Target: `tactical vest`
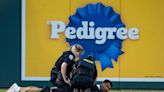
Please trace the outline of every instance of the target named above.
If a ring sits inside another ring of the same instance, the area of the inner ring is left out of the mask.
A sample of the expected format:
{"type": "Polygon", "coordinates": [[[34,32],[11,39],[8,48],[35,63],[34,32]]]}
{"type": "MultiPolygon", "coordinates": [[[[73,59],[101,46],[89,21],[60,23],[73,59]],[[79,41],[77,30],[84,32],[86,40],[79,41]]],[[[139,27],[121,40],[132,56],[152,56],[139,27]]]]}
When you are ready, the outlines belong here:
{"type": "Polygon", "coordinates": [[[81,62],[80,60],[77,66],[77,74],[80,75],[89,75],[91,78],[94,74],[95,69],[95,65],[94,61],[89,60],[87,59],[83,59],[81,62]]]}

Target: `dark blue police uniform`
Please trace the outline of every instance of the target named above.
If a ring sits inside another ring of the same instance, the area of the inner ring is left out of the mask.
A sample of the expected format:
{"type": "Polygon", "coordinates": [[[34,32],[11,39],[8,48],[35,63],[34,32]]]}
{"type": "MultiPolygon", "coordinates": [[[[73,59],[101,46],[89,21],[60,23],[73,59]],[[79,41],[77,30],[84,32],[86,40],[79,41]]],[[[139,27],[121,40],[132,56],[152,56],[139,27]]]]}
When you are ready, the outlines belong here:
{"type": "Polygon", "coordinates": [[[75,60],[75,58],[74,54],[70,51],[65,51],[60,57],[55,64],[51,71],[51,77],[50,81],[56,86],[58,86],[60,90],[64,90],[64,92],[71,92],[72,91],[70,86],[66,83],[64,82],[61,72],[61,66],[63,62],[67,63],[66,74],[66,75],[69,79],[70,75],[70,74],[73,68],[73,66],[75,63],[74,58],[75,60]],[[56,81],[57,77],[59,81],[56,81]]]}
{"type": "Polygon", "coordinates": [[[77,67],[76,72],[74,75],[72,80],[72,84],[73,88],[81,89],[84,90],[88,88],[92,88],[94,85],[94,83],[96,79],[97,75],[97,71],[96,66],[94,60],[90,57],[87,58],[83,60],[79,60],[77,64],[76,62],[76,69],[77,67]]]}

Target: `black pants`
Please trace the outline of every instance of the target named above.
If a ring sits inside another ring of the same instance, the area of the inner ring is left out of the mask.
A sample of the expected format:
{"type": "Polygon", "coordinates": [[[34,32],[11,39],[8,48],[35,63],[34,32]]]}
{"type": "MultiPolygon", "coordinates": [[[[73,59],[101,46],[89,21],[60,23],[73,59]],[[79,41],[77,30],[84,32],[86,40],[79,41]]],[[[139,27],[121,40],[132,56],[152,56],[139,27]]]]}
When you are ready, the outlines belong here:
{"type": "Polygon", "coordinates": [[[90,76],[86,75],[75,75],[73,78],[72,83],[72,87],[75,88],[84,90],[88,88],[91,88],[93,86],[94,82],[92,78],[90,76]]]}
{"type": "Polygon", "coordinates": [[[56,83],[55,83],[58,76],[59,70],[58,68],[52,68],[51,73],[51,75],[50,80],[53,85],[56,86],[56,83]]]}
{"type": "Polygon", "coordinates": [[[71,87],[66,83],[63,81],[60,81],[56,82],[56,83],[58,87],[58,89],[52,89],[52,92],[73,92],[71,87]]]}
{"type": "Polygon", "coordinates": [[[95,85],[91,87],[91,92],[100,92],[99,88],[95,85]]]}

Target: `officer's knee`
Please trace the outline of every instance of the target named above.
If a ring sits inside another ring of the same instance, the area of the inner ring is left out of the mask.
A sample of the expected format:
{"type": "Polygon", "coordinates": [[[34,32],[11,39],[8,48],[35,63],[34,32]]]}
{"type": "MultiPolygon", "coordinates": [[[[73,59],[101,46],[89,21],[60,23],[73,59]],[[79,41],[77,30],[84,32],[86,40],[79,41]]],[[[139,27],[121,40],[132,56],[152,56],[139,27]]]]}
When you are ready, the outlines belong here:
{"type": "Polygon", "coordinates": [[[73,92],[80,92],[80,89],[75,88],[74,87],[73,92]]]}
{"type": "Polygon", "coordinates": [[[92,89],[88,88],[83,91],[85,92],[91,92],[91,90],[92,89]]]}

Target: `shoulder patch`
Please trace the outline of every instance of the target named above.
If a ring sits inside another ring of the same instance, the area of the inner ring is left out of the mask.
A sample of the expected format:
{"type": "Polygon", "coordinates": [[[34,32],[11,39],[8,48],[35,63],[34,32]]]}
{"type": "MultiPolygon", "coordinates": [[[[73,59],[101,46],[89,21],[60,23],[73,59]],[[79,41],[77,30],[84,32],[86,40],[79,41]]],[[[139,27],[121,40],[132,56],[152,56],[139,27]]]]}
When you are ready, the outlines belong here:
{"type": "Polygon", "coordinates": [[[73,60],[74,56],[73,58],[73,55],[69,55],[69,59],[72,60],[73,60]]]}

